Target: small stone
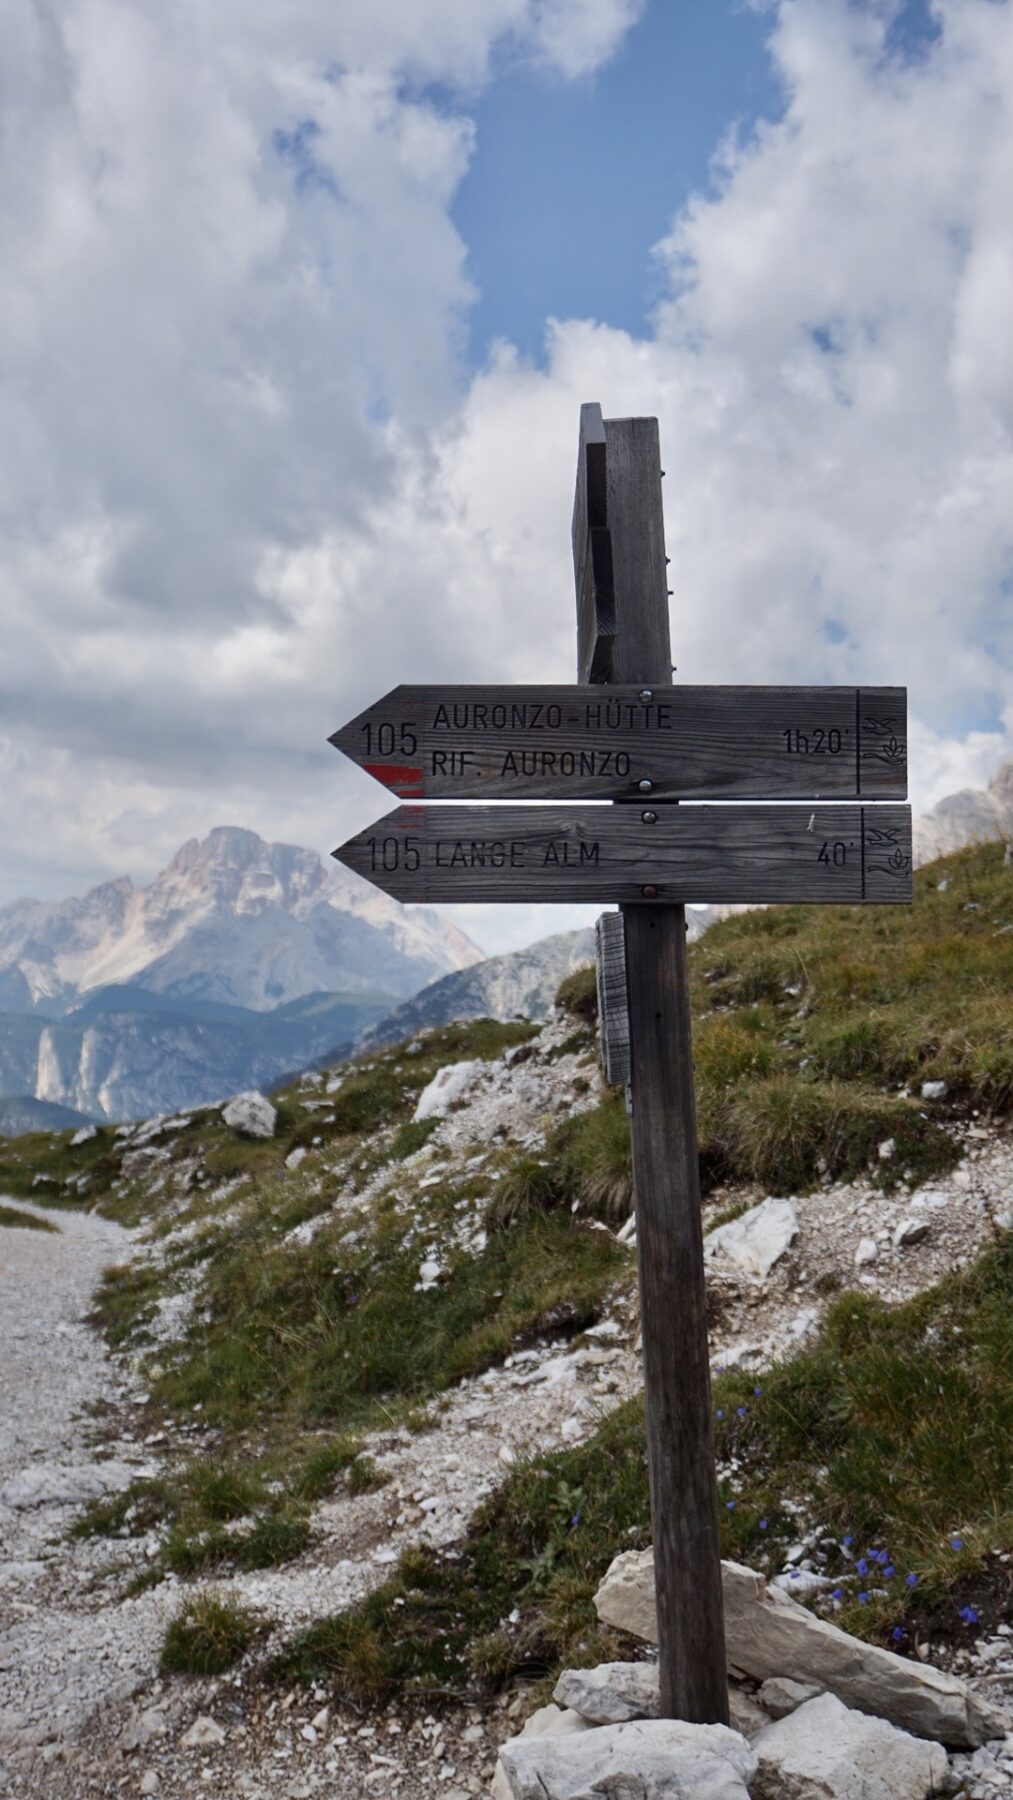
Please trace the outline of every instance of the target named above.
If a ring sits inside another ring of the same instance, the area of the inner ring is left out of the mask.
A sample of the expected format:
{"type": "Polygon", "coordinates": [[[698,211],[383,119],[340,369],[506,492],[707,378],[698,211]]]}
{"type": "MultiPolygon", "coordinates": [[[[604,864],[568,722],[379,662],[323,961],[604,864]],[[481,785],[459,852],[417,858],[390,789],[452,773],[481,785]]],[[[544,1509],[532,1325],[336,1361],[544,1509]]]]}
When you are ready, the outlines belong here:
{"type": "Polygon", "coordinates": [[[277,1110],[265,1096],[253,1089],[236,1095],[222,1109],[222,1117],[226,1125],[241,1135],[258,1139],[268,1139],[274,1136],[277,1119],[277,1110]]]}
{"type": "Polygon", "coordinates": [[[658,1718],[660,1709],[659,1671],[656,1664],[614,1662],[583,1670],[565,1669],[554,1688],[554,1699],[562,1706],[573,1709],[591,1724],[599,1725],[620,1723],[637,1718],[658,1718]]]}
{"type": "Polygon", "coordinates": [[[857,1267],[867,1266],[875,1262],[878,1257],[878,1246],[875,1240],[864,1236],[859,1242],[854,1255],[854,1262],[857,1267]]]}
{"type": "Polygon", "coordinates": [[[770,1723],[770,1716],[754,1697],[730,1683],[728,1693],[730,1726],[748,1739],[752,1739],[770,1723]]]}
{"type": "Polygon", "coordinates": [[[907,1218],[897,1224],[893,1234],[893,1243],[895,1248],[908,1248],[925,1240],[930,1234],[931,1227],[927,1219],[907,1218]]]}
{"type": "Polygon", "coordinates": [[[767,1276],[773,1266],[786,1252],[798,1234],[797,1214],[790,1200],[770,1197],[738,1218],[709,1232],[704,1239],[705,1254],[709,1257],[720,1256],[745,1272],[763,1278],[767,1276]]]}
{"type": "Polygon", "coordinates": [[[880,1160],[888,1160],[894,1156],[896,1149],[895,1139],[889,1138],[880,1143],[878,1147],[878,1155],[880,1160]]]}
{"type": "Polygon", "coordinates": [[[763,1682],[758,1693],[759,1703],[772,1718],[778,1720],[788,1716],[810,1700],[818,1697],[822,1690],[816,1685],[803,1683],[783,1677],[774,1677],[763,1682]]]}
{"type": "Polygon", "coordinates": [[[145,1796],[150,1796],[156,1793],[160,1784],[160,1777],[157,1771],[149,1768],[143,1775],[140,1784],[140,1793],[145,1796]]]}
{"type": "Polygon", "coordinates": [[[415,1109],[414,1118],[416,1122],[445,1115],[452,1103],[461,1098],[483,1066],[479,1060],[470,1060],[444,1066],[422,1092],[415,1109]]]}
{"type": "Polygon", "coordinates": [[[183,1745],[188,1748],[201,1748],[218,1747],[226,1741],[226,1731],[213,1719],[207,1715],[199,1715],[182,1738],[183,1745]]]}
{"type": "Polygon", "coordinates": [[[940,1099],[947,1094],[947,1083],[942,1080],[927,1080],[921,1084],[920,1094],[923,1099],[930,1100],[940,1099]]]}

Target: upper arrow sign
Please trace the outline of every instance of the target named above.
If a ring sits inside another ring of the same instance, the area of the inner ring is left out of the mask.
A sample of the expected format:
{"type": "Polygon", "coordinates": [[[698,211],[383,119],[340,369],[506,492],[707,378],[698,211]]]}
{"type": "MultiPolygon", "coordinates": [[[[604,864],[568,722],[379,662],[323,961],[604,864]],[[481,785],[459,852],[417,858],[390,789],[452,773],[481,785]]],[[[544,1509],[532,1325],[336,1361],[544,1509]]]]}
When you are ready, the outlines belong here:
{"type": "Polygon", "coordinates": [[[906,794],[906,689],[878,687],[554,687],[398,687],[331,736],[332,743],[402,799],[551,798],[562,800],[654,798],[715,799],[902,799],[906,794]]]}

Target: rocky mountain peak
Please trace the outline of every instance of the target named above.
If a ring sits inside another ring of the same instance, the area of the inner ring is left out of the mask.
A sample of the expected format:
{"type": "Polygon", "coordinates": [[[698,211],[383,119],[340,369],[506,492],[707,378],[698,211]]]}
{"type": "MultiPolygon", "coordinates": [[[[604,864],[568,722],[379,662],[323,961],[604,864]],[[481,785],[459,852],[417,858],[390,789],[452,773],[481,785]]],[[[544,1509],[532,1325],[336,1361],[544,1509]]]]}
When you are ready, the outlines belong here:
{"type": "Polygon", "coordinates": [[[975,843],[1013,838],[1013,757],[1003,762],[994,773],[984,789],[965,789],[944,797],[927,813],[914,821],[914,850],[916,863],[921,864],[975,843]]]}
{"type": "Polygon", "coordinates": [[[381,992],[399,1000],[446,973],[482,960],[480,951],[458,928],[422,907],[409,911],[344,871],[329,871],[313,849],[263,841],[254,831],[219,825],[202,840],[190,838],[151,884],[135,888],[128,877],[102,884],[82,896],[55,903],[21,902],[0,911],[0,981],[20,1006],[44,1001],[68,1010],[95,989],[132,984],[157,992],[263,1011],[317,993],[381,992]]]}
{"type": "Polygon", "coordinates": [[[175,904],[191,905],[203,903],[216,910],[257,914],[274,905],[288,910],[320,891],[325,883],[325,870],[317,853],[297,846],[266,842],[254,832],[238,827],[219,826],[212,829],[204,840],[188,839],[153,885],[153,890],[163,897],[168,911],[175,904]]]}

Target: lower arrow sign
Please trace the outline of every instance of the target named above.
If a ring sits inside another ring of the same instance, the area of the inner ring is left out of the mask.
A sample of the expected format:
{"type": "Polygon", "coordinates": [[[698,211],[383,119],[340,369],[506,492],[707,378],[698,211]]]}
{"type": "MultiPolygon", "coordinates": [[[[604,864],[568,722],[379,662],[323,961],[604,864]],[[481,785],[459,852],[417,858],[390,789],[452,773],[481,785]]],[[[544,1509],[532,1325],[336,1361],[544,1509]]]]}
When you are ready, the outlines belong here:
{"type": "Polygon", "coordinates": [[[912,898],[911,815],[907,805],[675,806],[401,807],[348,841],[333,853],[340,862],[403,902],[454,902],[596,901],[906,903],[912,898]]]}

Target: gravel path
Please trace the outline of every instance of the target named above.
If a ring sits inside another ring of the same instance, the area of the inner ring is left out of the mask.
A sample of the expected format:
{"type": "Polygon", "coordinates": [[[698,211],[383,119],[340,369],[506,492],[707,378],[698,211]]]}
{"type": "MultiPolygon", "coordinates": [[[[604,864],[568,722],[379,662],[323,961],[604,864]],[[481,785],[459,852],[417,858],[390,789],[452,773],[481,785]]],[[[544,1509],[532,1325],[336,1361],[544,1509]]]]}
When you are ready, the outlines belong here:
{"type": "Polygon", "coordinates": [[[123,1630],[123,1619],[97,1612],[89,1592],[97,1564],[95,1545],[67,1545],[66,1534],[82,1504],[123,1487],[148,1464],[135,1447],[122,1447],[97,1428],[93,1408],[115,1408],[129,1398],[122,1374],[84,1318],[103,1268],[131,1256],[131,1233],[94,1215],[48,1211],[18,1200],[18,1207],[54,1224],[57,1233],[6,1227],[0,1230],[0,1365],[5,1373],[0,1394],[0,1769],[11,1782],[25,1754],[82,1723],[98,1703],[136,1686],[140,1644],[159,1632],[155,1618],[147,1631],[123,1630]]]}

